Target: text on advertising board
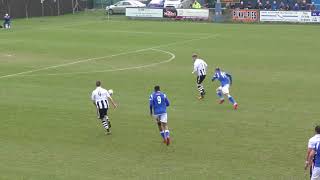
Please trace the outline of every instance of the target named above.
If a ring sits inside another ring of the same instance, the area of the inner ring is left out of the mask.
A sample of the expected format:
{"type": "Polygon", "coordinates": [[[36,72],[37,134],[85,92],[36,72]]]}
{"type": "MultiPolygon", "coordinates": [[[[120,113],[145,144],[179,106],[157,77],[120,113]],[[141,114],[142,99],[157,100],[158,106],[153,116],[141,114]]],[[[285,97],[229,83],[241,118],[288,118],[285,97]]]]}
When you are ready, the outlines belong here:
{"type": "Polygon", "coordinates": [[[163,18],[163,9],[157,9],[141,8],[126,8],[126,16],[128,17],[132,17],[149,18],[163,18]]]}
{"type": "Polygon", "coordinates": [[[258,21],[258,16],[259,14],[257,10],[233,10],[232,14],[232,18],[234,21],[245,22],[254,22],[258,21]]]}

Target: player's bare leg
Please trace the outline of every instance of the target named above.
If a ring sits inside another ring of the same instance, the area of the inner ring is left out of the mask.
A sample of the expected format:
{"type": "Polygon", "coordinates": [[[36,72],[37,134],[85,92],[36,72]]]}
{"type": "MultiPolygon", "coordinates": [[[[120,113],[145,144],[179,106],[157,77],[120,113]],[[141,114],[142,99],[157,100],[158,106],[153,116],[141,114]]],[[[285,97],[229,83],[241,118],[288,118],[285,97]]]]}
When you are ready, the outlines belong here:
{"type": "Polygon", "coordinates": [[[161,122],[162,127],[164,130],[165,134],[165,138],[167,146],[170,145],[171,141],[170,140],[170,132],[168,128],[167,123],[163,123],[161,122]]]}
{"type": "Polygon", "coordinates": [[[165,132],[162,127],[161,122],[157,120],[157,124],[159,129],[160,134],[163,139],[163,143],[166,143],[165,134],[165,132]]]}
{"type": "Polygon", "coordinates": [[[237,110],[238,109],[238,105],[236,101],[234,99],[229,93],[225,93],[225,94],[228,98],[231,104],[232,102],[234,110],[237,110]]]}
{"type": "Polygon", "coordinates": [[[219,104],[225,103],[224,102],[224,97],[221,89],[219,88],[217,88],[216,91],[217,95],[219,99],[219,104]]]}

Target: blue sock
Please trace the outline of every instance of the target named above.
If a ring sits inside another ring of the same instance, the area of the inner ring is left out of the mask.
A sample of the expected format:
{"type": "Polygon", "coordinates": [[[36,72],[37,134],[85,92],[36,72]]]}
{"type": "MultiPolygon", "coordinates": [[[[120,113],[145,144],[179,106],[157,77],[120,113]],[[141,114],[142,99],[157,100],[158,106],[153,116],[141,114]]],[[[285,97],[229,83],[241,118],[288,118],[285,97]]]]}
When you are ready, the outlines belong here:
{"type": "Polygon", "coordinates": [[[223,95],[221,91],[218,91],[217,94],[219,98],[219,99],[223,99],[223,95]]]}
{"type": "Polygon", "coordinates": [[[170,135],[170,134],[169,130],[165,130],[165,136],[167,139],[170,135]]]}
{"type": "Polygon", "coordinates": [[[229,95],[229,97],[228,98],[231,103],[234,104],[236,103],[233,97],[229,95]]]}
{"type": "Polygon", "coordinates": [[[165,139],[165,132],[163,131],[161,131],[160,134],[163,139],[165,139]]]}

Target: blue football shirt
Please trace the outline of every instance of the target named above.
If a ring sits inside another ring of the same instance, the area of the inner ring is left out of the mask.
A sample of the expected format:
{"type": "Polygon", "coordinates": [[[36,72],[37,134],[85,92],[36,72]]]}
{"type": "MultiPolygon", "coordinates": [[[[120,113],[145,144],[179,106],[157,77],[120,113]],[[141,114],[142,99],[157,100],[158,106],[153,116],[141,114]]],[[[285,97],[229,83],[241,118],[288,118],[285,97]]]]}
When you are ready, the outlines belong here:
{"type": "Polygon", "coordinates": [[[222,87],[226,85],[231,83],[231,75],[228,74],[222,71],[218,71],[220,72],[216,72],[213,77],[212,79],[214,80],[217,79],[220,81],[222,87]]]}
{"type": "Polygon", "coordinates": [[[153,108],[153,114],[156,115],[162,114],[167,112],[166,110],[169,105],[169,100],[168,100],[166,95],[163,93],[159,91],[151,94],[149,99],[150,107],[153,108]]]}
{"type": "Polygon", "coordinates": [[[316,151],[314,162],[314,166],[316,167],[320,167],[320,143],[318,142],[313,149],[316,151]]]}

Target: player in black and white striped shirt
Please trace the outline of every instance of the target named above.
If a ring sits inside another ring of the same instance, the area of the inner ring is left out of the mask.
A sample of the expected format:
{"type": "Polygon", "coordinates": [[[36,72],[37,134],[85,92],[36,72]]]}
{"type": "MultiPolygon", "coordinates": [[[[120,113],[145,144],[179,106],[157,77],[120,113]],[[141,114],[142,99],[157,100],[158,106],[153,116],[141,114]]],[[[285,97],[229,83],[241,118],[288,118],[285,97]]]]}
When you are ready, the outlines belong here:
{"type": "Polygon", "coordinates": [[[200,93],[199,99],[203,99],[205,94],[205,90],[202,84],[206,77],[207,66],[208,66],[206,62],[204,60],[200,59],[199,59],[197,54],[193,54],[192,57],[192,58],[194,62],[194,69],[192,73],[197,73],[197,86],[198,90],[200,93]]]}
{"type": "Polygon", "coordinates": [[[98,115],[98,117],[101,121],[103,126],[107,131],[108,134],[111,133],[110,128],[111,128],[111,124],[107,115],[107,112],[109,108],[109,101],[107,100],[110,100],[114,107],[115,108],[117,108],[117,104],[116,104],[107,90],[101,87],[101,81],[96,81],[96,88],[92,93],[91,100],[92,98],[93,104],[97,109],[98,115]]]}

